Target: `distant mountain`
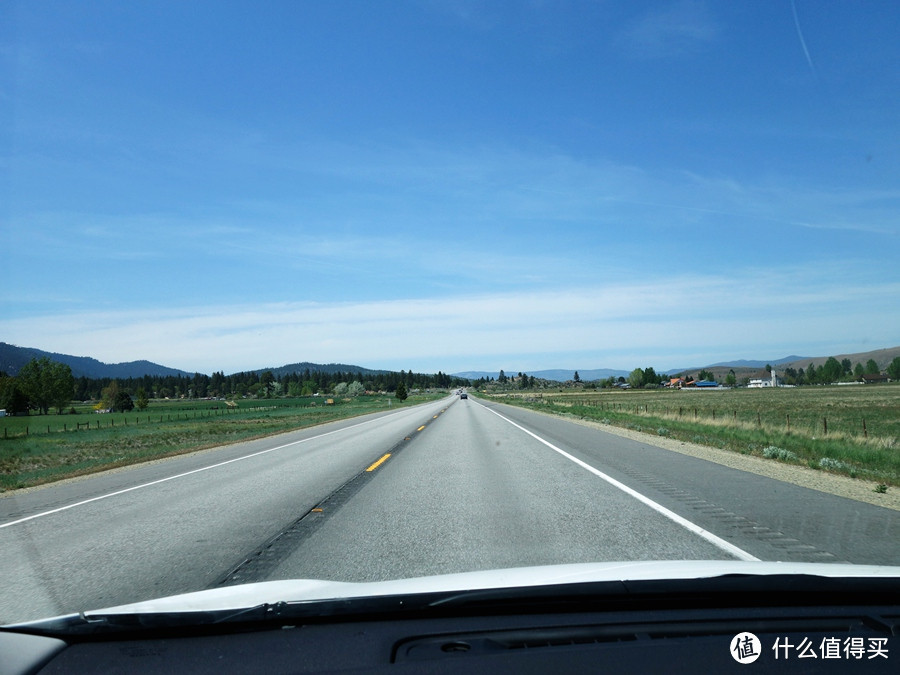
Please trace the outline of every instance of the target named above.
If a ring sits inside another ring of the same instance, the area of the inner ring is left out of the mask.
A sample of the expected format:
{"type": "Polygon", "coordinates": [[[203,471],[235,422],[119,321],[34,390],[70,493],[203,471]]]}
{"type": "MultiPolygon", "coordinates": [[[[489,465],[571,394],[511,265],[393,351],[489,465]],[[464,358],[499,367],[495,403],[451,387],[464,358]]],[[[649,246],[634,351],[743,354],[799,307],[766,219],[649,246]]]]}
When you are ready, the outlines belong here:
{"type": "Polygon", "coordinates": [[[835,354],[813,357],[788,356],[777,360],[737,360],[718,363],[702,367],[671,369],[664,372],[675,374],[696,374],[703,369],[709,370],[718,378],[724,377],[731,368],[739,375],[747,375],[752,371],[761,371],[767,364],[772,366],[780,373],[787,368],[807,368],[811,363],[817,367],[821,366],[832,356],[838,360],[849,359],[853,365],[857,363],[865,364],[871,358],[883,372],[893,359],[900,355],[900,346],[896,347],[880,349],[867,352],[844,354],[835,354]]]}
{"type": "MultiPolygon", "coordinates": [[[[145,376],[192,376],[194,373],[167,367],[145,360],[113,364],[104,363],[93,358],[54,353],[0,342],[0,371],[13,376],[31,359],[45,357],[70,366],[75,377],[127,379],[145,376]]],[[[702,367],[662,370],[658,372],[673,374],[696,374],[702,369],[710,370],[718,377],[723,377],[729,369],[735,369],[738,373],[759,370],[769,364],[781,371],[785,368],[807,368],[811,362],[818,368],[831,356],[841,360],[847,358],[854,364],[874,360],[882,371],[900,354],[900,346],[866,352],[813,357],[788,356],[775,360],[749,360],[743,359],[721,362],[702,367]]],[[[359,373],[363,375],[374,375],[392,372],[387,370],[375,370],[355,365],[337,363],[319,364],[308,362],[300,362],[283,366],[245,371],[260,373],[270,370],[277,376],[300,373],[308,369],[312,372],[337,373],[359,373]]],[[[620,376],[627,377],[630,371],[611,369],[578,369],[580,380],[587,382],[620,376]]],[[[563,382],[573,379],[575,369],[546,369],[538,371],[528,371],[528,375],[545,380],[563,382]]],[[[465,371],[451,374],[457,377],[475,380],[482,378],[499,378],[499,371],[465,371]]],[[[504,371],[507,376],[515,376],[520,371],[504,371]]]]}
{"type": "Polygon", "coordinates": [[[812,357],[804,357],[795,355],[791,355],[781,359],[764,361],[760,360],[736,360],[725,362],[721,362],[709,365],[707,368],[719,367],[738,368],[763,368],[767,365],[777,366],[797,361],[810,359],[812,357]]]}
{"type": "MultiPolygon", "coordinates": [[[[683,374],[695,376],[702,370],[710,370],[717,379],[724,378],[731,368],[739,375],[747,376],[756,371],[761,371],[767,364],[773,366],[780,374],[786,368],[807,368],[810,363],[820,368],[832,355],[838,360],[849,359],[853,364],[860,363],[864,364],[871,358],[883,372],[895,357],[900,356],[900,346],[852,354],[837,354],[815,357],[805,357],[793,355],[773,360],[756,360],[740,359],[716,363],[710,365],[675,369],[655,369],[660,373],[664,373],[672,375],[683,374]]],[[[580,380],[587,382],[605,379],[609,377],[627,377],[631,371],[610,369],[578,369],[580,380]]],[[[526,372],[536,378],[560,382],[572,380],[575,370],[559,369],[526,372]]],[[[466,371],[452,374],[455,376],[472,380],[493,378],[497,380],[500,371],[466,371]]],[[[508,377],[516,376],[519,371],[503,370],[508,377]]]]}
{"type": "Polygon", "coordinates": [[[46,357],[52,360],[69,366],[74,376],[99,379],[106,378],[135,378],[147,375],[156,376],[169,376],[194,375],[183,371],[170,368],[144,360],[113,364],[104,363],[89,357],[81,357],[48,352],[32,348],[20,347],[0,342],[0,371],[12,376],[16,375],[22,367],[32,359],[46,357]]]}
{"type": "MultiPolygon", "coordinates": [[[[580,380],[586,382],[605,379],[611,377],[627,376],[630,371],[626,371],[611,369],[587,369],[583,370],[577,370],[580,380]]],[[[527,373],[535,377],[554,381],[563,382],[574,379],[575,370],[551,369],[527,373]]]]}
{"type": "MultiPolygon", "coordinates": [[[[575,370],[554,369],[537,371],[529,371],[525,374],[533,377],[552,381],[563,382],[574,379],[575,370]]],[[[578,370],[580,380],[587,382],[611,377],[627,376],[630,371],[626,371],[610,369],[589,369],[587,370],[578,370]]],[[[496,380],[499,376],[499,371],[467,371],[453,374],[453,376],[475,380],[483,378],[487,379],[492,378],[496,380]]],[[[516,376],[520,371],[503,371],[509,377],[516,376]]]]}
{"type": "MultiPolygon", "coordinates": [[[[193,373],[167,367],[144,360],[114,364],[108,364],[89,357],[81,357],[49,352],[31,348],[20,347],[0,342],[0,371],[15,376],[24,365],[34,358],[46,357],[56,362],[69,365],[75,377],[128,379],[146,376],[193,376],[193,373]]],[[[283,366],[245,371],[260,373],[270,370],[277,376],[304,372],[306,369],[331,374],[338,372],[350,372],[365,375],[383,374],[390,371],[374,370],[354,365],[334,363],[328,364],[319,364],[308,362],[302,362],[283,366]]]]}
{"type": "Polygon", "coordinates": [[[466,371],[464,372],[452,373],[451,376],[472,380],[475,380],[483,378],[488,379],[492,376],[495,380],[498,376],[500,372],[478,371],[466,371]]]}
{"type": "Polygon", "coordinates": [[[342,373],[359,373],[363,375],[373,375],[384,374],[390,372],[385,370],[374,370],[354,365],[334,363],[328,364],[319,364],[308,362],[301,362],[277,367],[257,369],[248,372],[254,372],[260,374],[267,371],[271,371],[277,377],[294,374],[303,373],[307,369],[312,372],[322,372],[327,374],[342,373]]]}
{"type": "Polygon", "coordinates": [[[792,367],[796,369],[805,368],[812,362],[817,368],[824,364],[830,356],[834,356],[839,362],[845,359],[849,359],[854,366],[857,363],[866,364],[869,359],[874,360],[878,366],[880,370],[884,371],[894,358],[900,356],[900,346],[897,347],[878,349],[866,352],[846,354],[834,354],[825,356],[798,358],[795,360],[781,364],[785,367],[792,367]]]}

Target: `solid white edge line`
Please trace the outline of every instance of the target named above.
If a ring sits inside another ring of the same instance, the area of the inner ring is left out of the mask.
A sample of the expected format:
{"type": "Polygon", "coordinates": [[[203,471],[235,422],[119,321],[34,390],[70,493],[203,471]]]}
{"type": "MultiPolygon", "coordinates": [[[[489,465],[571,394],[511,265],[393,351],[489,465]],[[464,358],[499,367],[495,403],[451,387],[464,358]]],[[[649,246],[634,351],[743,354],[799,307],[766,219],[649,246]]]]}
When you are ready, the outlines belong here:
{"type": "Polygon", "coordinates": [[[556,446],[501,414],[482,404],[477,404],[535,439],[566,458],[656,511],[662,515],[709,542],[726,552],[744,561],[759,561],[760,559],[679,515],[649,498],[556,446]]]}
{"type": "Polygon", "coordinates": [[[39,513],[6,523],[0,524],[0,529],[8,527],[98,501],[148,487],[241,461],[293,446],[301,444],[365,425],[405,412],[410,409],[402,409],[386,415],[314,436],[228,460],[179,474],[156,480],[77,502],[61,507],[39,513]]]}

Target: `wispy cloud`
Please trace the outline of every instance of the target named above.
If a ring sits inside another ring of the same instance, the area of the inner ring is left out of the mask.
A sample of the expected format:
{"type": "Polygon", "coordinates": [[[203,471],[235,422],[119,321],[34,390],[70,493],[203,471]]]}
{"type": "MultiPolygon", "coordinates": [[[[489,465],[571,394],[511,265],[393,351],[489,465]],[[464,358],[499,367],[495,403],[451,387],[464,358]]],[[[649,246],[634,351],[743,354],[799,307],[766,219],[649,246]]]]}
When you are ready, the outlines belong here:
{"type": "Polygon", "coordinates": [[[706,47],[717,39],[721,30],[704,3],[691,0],[684,0],[645,12],[635,20],[618,36],[617,45],[630,55],[641,58],[661,58],[693,53],[706,47]]]}
{"type": "Polygon", "coordinates": [[[527,361],[534,354],[555,354],[553,366],[575,354],[597,366],[635,367],[620,356],[626,344],[630,354],[656,354],[680,361],[676,355],[702,350],[758,353],[773,344],[782,344],[784,327],[791,326],[791,338],[797,342],[814,341],[826,333],[835,342],[862,340],[867,334],[883,341],[900,336],[898,313],[873,313],[872,308],[896,306],[900,282],[888,281],[875,285],[854,283],[854,279],[834,272],[797,269],[779,273],[768,271],[739,278],[676,275],[664,283],[623,283],[545,291],[475,294],[386,301],[334,303],[295,302],[213,306],[23,318],[0,323],[5,341],[56,351],[89,355],[112,362],[145,358],[187,370],[238,370],[280,365],[301,360],[354,362],[369,367],[414,368],[418,370],[463,370],[492,359],[527,361]],[[842,316],[842,322],[832,320],[836,312],[842,316]]]}
{"type": "Polygon", "coordinates": [[[548,147],[511,149],[503,146],[456,147],[413,141],[356,149],[339,146],[320,147],[312,156],[332,158],[318,168],[296,159],[288,181],[293,189],[292,171],[315,177],[311,188],[300,181],[288,198],[225,196],[179,211],[102,213],[74,211],[14,213],[6,242],[14,252],[0,295],[11,317],[41,310],[27,306],[29,269],[41,264],[61,288],[75,278],[83,297],[53,306],[49,296],[43,310],[71,311],[77,306],[130,306],[162,296],[181,306],[219,295],[226,286],[233,301],[336,301],[445,296],[470,288],[487,288],[497,292],[587,286],[628,277],[638,270],[657,284],[660,270],[703,263],[708,273],[742,271],[776,247],[781,253],[768,264],[836,259],[863,260],[882,238],[899,234],[895,216],[899,195],[891,190],[845,188],[829,190],[789,176],[748,177],[694,170],[636,166],[601,158],[579,158],[548,147]]]}
{"type": "Polygon", "coordinates": [[[800,227],[816,230],[840,231],[891,236],[895,237],[900,236],[900,231],[895,227],[883,226],[867,223],[839,221],[830,223],[822,222],[795,222],[794,224],[800,227]]]}
{"type": "Polygon", "coordinates": [[[791,7],[796,31],[803,52],[814,79],[817,79],[816,69],[811,58],[800,24],[799,16],[798,15],[795,0],[791,0],[791,7]]]}

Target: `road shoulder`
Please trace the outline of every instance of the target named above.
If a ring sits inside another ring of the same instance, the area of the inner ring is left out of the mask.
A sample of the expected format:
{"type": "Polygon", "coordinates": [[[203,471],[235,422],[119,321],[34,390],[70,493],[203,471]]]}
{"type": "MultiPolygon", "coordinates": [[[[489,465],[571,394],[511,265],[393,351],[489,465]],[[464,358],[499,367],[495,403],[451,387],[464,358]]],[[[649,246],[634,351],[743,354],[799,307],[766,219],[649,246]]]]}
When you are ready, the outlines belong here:
{"type": "MultiPolygon", "coordinates": [[[[874,483],[801,466],[788,464],[777,461],[652,435],[566,415],[563,418],[578,424],[678,453],[713,462],[722,465],[826,493],[894,510],[900,511],[900,492],[890,487],[887,493],[875,493],[874,483]]],[[[559,417],[542,411],[532,411],[541,414],[559,417]]]]}

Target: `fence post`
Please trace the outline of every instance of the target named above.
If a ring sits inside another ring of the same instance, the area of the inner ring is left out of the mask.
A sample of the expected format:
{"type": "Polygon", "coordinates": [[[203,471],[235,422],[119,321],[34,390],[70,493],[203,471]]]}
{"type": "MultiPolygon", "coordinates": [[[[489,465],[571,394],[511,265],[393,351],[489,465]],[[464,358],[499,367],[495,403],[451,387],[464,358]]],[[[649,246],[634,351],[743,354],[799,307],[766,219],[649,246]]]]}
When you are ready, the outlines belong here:
{"type": "Polygon", "coordinates": [[[788,413],[786,416],[787,426],[787,430],[790,431],[790,427],[791,425],[790,420],[790,416],[788,413]]]}
{"type": "Polygon", "coordinates": [[[867,438],[867,429],[865,420],[863,417],[862,422],[863,430],[864,434],[864,438],[867,438]]]}
{"type": "Polygon", "coordinates": [[[824,434],[822,435],[827,435],[828,431],[827,426],[827,418],[825,417],[823,417],[823,426],[824,434]]]}

